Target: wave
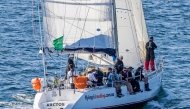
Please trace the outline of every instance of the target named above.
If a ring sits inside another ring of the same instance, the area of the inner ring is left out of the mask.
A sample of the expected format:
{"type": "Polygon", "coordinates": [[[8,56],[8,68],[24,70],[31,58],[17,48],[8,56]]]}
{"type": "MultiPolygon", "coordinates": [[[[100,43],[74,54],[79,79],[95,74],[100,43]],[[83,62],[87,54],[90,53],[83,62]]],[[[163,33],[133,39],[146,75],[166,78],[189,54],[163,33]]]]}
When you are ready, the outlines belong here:
{"type": "Polygon", "coordinates": [[[177,99],[176,95],[168,90],[169,89],[163,88],[162,88],[158,96],[157,97],[146,104],[143,109],[148,109],[146,108],[151,109],[162,109],[169,108],[168,105],[169,101],[170,103],[170,105],[172,101],[176,99],[177,99]]]}

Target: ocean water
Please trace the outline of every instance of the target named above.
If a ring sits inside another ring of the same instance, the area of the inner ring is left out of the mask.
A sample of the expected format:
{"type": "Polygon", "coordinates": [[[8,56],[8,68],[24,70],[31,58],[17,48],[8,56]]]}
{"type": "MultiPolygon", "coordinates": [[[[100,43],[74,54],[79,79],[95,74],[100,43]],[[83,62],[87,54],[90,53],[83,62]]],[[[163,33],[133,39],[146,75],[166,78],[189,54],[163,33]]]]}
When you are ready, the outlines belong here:
{"type": "MultiPolygon", "coordinates": [[[[40,38],[37,36],[33,36],[32,20],[32,16],[34,16],[35,25],[36,29],[34,34],[39,34],[38,25],[37,25],[39,21],[36,15],[37,11],[37,6],[32,4],[32,0],[0,0],[0,69],[0,109],[10,109],[8,108],[17,109],[28,109],[32,108],[33,101],[35,94],[33,90],[30,82],[32,78],[36,77],[43,76],[43,69],[42,64],[41,57],[38,53],[39,49],[38,41],[35,41],[40,38]],[[34,15],[32,12],[32,5],[34,8],[34,15]]],[[[145,17],[147,25],[148,32],[150,36],[154,36],[154,40],[158,47],[156,51],[156,56],[165,56],[165,68],[163,76],[163,85],[158,97],[145,104],[139,108],[146,109],[190,109],[190,84],[189,86],[190,80],[190,67],[189,69],[190,61],[190,32],[190,0],[143,0],[143,5],[145,17]]],[[[51,60],[51,57],[46,57],[51,61],[48,61],[49,65],[48,67],[49,73],[53,73],[53,69],[59,69],[59,66],[54,65],[53,62],[57,60],[57,58],[51,60]]],[[[56,63],[64,64],[59,61],[56,63]]]]}

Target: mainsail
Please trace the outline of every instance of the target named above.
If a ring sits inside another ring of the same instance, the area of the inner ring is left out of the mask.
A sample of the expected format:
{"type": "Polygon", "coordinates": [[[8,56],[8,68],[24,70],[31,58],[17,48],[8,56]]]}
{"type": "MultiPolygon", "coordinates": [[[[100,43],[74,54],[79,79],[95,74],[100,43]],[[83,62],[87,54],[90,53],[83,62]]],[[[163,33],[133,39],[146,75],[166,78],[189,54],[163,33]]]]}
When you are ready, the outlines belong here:
{"type": "Polygon", "coordinates": [[[44,32],[45,48],[52,49],[54,48],[52,41],[61,36],[64,36],[63,47],[64,51],[70,51],[70,52],[82,50],[92,53],[101,52],[101,53],[105,53],[111,55],[115,55],[114,40],[113,24],[112,5],[111,0],[57,0],[43,0],[43,18],[44,32]]]}
{"type": "Polygon", "coordinates": [[[145,44],[148,40],[148,39],[145,22],[142,7],[141,0],[117,0],[116,2],[117,18],[118,34],[119,50],[119,54],[124,56],[124,61],[123,59],[124,65],[130,66],[137,67],[144,61],[145,57],[145,44]]]}

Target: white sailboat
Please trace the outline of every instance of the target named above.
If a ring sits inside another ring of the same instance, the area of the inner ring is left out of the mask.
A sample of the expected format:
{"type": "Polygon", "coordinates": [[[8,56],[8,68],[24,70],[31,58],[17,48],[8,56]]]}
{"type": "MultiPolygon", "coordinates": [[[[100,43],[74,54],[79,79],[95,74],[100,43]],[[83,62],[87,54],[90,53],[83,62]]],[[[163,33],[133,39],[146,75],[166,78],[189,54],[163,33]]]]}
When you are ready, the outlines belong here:
{"type": "Polygon", "coordinates": [[[40,43],[44,43],[40,52],[43,56],[44,68],[44,77],[41,81],[42,88],[38,91],[35,97],[33,107],[35,109],[75,109],[108,108],[123,106],[125,105],[128,106],[134,105],[145,102],[155,97],[158,93],[160,89],[162,80],[163,63],[163,59],[158,60],[156,66],[156,70],[148,73],[148,77],[150,85],[151,91],[145,91],[144,86],[144,82],[140,82],[140,86],[143,91],[142,93],[138,93],[134,95],[130,95],[127,90],[126,86],[121,86],[122,92],[125,96],[120,98],[116,96],[115,87],[106,87],[106,84],[97,89],[92,90],[87,88],[81,89],[69,89],[68,87],[64,87],[64,89],[58,88],[54,88],[50,89],[46,87],[47,77],[46,75],[48,70],[46,66],[45,57],[48,54],[75,54],[75,57],[85,60],[94,64],[98,66],[112,66],[113,68],[114,63],[112,60],[112,56],[117,56],[121,55],[125,58],[123,59],[124,65],[129,66],[136,68],[144,62],[145,56],[145,45],[148,41],[148,37],[144,17],[141,0],[40,0],[43,14],[43,20],[44,40],[40,43]],[[53,40],[63,36],[63,50],[55,50],[53,43],[53,40]]]}

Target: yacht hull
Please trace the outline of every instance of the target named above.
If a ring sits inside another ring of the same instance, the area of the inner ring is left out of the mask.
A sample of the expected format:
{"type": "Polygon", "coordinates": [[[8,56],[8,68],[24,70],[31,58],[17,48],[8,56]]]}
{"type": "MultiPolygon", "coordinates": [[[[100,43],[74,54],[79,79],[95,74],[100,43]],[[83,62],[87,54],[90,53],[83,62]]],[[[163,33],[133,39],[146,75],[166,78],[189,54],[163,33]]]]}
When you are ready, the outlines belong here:
{"type": "Polygon", "coordinates": [[[152,99],[159,93],[161,87],[162,77],[162,71],[156,71],[154,74],[149,76],[149,86],[151,90],[152,91],[145,91],[144,86],[144,82],[140,82],[140,86],[143,91],[143,92],[136,93],[135,95],[130,95],[128,91],[127,90],[126,86],[122,86],[121,88],[122,90],[122,94],[126,95],[124,97],[118,98],[114,87],[109,88],[107,87],[103,87],[99,89],[93,90],[77,90],[69,89],[58,90],[56,89],[44,92],[40,92],[36,94],[33,107],[35,109],[93,109],[108,108],[121,107],[125,106],[125,108],[127,107],[136,106],[152,99]]]}

